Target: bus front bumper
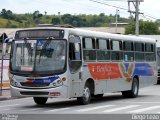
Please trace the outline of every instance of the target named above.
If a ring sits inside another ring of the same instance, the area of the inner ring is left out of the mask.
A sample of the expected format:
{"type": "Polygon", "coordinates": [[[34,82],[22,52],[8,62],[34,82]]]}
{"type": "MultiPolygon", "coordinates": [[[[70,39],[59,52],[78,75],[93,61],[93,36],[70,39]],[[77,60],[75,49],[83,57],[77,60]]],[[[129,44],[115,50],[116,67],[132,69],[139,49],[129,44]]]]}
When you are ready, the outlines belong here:
{"type": "Polygon", "coordinates": [[[67,95],[68,88],[66,86],[62,86],[54,88],[40,89],[31,89],[21,88],[15,87],[11,85],[10,86],[11,92],[11,96],[14,97],[44,97],[59,98],[67,98],[68,96],[67,97],[68,93],[67,95]]]}

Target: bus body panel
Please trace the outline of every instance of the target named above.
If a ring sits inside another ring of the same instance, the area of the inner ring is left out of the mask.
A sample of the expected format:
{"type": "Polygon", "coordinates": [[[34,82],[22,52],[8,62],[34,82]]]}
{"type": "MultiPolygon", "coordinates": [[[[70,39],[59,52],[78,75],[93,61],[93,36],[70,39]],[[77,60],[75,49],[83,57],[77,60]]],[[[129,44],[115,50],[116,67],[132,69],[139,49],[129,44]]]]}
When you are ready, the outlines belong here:
{"type": "Polygon", "coordinates": [[[30,89],[20,88],[12,86],[10,86],[11,92],[12,97],[42,97],[57,98],[68,98],[67,91],[68,91],[68,87],[65,86],[61,87],[54,88],[44,89],[30,89]]]}
{"type": "MultiPolygon", "coordinates": [[[[11,92],[12,96],[22,96],[51,97],[70,98],[79,97],[83,96],[83,92],[84,88],[85,85],[88,80],[92,80],[93,82],[94,89],[92,94],[97,95],[95,94],[100,94],[112,92],[123,91],[131,90],[132,85],[132,81],[134,77],[137,77],[139,81],[139,87],[141,88],[147,86],[152,85],[156,83],[156,61],[152,62],[134,62],[136,61],[128,62],[123,61],[125,60],[117,61],[111,61],[113,60],[105,61],[85,61],[83,58],[84,53],[83,52],[83,45],[82,41],[83,37],[101,38],[121,40],[122,42],[125,41],[134,41],[138,42],[142,40],[144,42],[149,42],[155,44],[155,42],[151,39],[147,39],[138,37],[121,35],[117,35],[106,33],[87,31],[80,30],[74,29],[68,29],[62,28],[65,32],[64,37],[67,41],[67,46],[69,46],[69,40],[68,40],[70,35],[75,35],[79,36],[81,40],[80,45],[81,43],[81,50],[82,62],[81,66],[76,72],[72,73],[71,73],[69,65],[69,47],[67,47],[67,67],[66,72],[60,75],[58,75],[61,79],[65,77],[66,79],[61,86],[54,88],[37,88],[39,89],[31,88],[25,88],[15,87],[11,85],[11,92]],[[50,94],[44,95],[38,95],[38,92],[47,92],[50,94]],[[20,94],[20,92],[28,92],[24,95],[20,94]],[[36,94],[37,91],[37,95],[30,95],[29,96],[29,92],[32,94],[36,94]]],[[[17,76],[16,80],[23,81],[27,79],[27,77],[17,76]]],[[[52,28],[48,28],[46,29],[50,29],[52,28]]],[[[58,28],[53,28],[56,29],[58,28]]],[[[54,76],[49,76],[52,77],[54,76]]]]}
{"type": "Polygon", "coordinates": [[[69,88],[68,84],[69,81],[67,77],[68,76],[67,73],[63,73],[65,74],[52,76],[46,77],[35,77],[35,78],[19,76],[18,75],[14,75],[10,74],[11,78],[10,82],[16,82],[16,87],[12,85],[10,85],[11,90],[11,94],[13,97],[24,96],[22,97],[32,96],[38,96],[38,92],[39,94],[42,92],[42,95],[40,95],[39,96],[44,97],[54,97],[65,98],[69,98],[69,93],[68,95],[69,88]],[[62,79],[67,79],[64,81],[62,81],[62,85],[59,86],[54,88],[52,84],[46,86],[42,86],[43,83],[53,83],[53,84],[59,80],[64,80],[62,79]],[[37,91],[37,95],[36,94],[37,91]],[[43,93],[44,91],[44,95],[43,93]],[[34,92],[36,93],[33,93],[34,92]]]}
{"type": "Polygon", "coordinates": [[[123,63],[114,63],[114,65],[118,65],[114,68],[115,67],[110,67],[109,65],[113,66],[113,63],[91,63],[92,65],[93,66],[89,68],[85,67],[87,69],[84,69],[84,73],[92,73],[88,75],[87,74],[83,77],[86,78],[90,78],[88,77],[92,76],[91,78],[94,80],[95,84],[95,94],[100,94],[106,92],[124,91],[129,90],[131,89],[133,77],[137,76],[139,80],[139,87],[141,88],[145,87],[149,85],[152,85],[156,83],[156,72],[155,67],[156,69],[156,63],[135,63],[133,64],[134,66],[132,71],[133,71],[131,76],[123,76],[129,72],[128,70],[129,68],[128,64],[132,64],[133,63],[124,63],[124,67],[126,64],[125,71],[121,70],[123,69],[122,66],[123,63]],[[115,70],[116,69],[119,71],[115,72],[115,70]],[[108,65],[108,67],[105,67],[105,65],[108,65]],[[100,66],[103,66],[103,68],[100,68],[100,66]],[[107,77],[106,78],[106,79],[103,78],[107,77]],[[89,69],[91,70],[88,70],[89,69]],[[111,71],[108,71],[109,70],[111,71]]]}

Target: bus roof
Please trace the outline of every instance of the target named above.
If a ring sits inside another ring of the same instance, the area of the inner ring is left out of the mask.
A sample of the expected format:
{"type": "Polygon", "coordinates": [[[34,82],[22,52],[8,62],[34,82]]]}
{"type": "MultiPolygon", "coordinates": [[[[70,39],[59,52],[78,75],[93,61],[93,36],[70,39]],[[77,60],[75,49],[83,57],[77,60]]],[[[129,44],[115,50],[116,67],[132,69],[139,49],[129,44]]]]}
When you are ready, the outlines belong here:
{"type": "Polygon", "coordinates": [[[17,31],[26,30],[33,30],[44,29],[42,30],[47,29],[54,29],[65,30],[65,31],[69,33],[67,34],[75,34],[80,36],[93,37],[104,38],[111,39],[115,39],[128,40],[140,42],[140,41],[147,42],[145,41],[150,42],[156,42],[156,40],[155,39],[142,37],[131,35],[114,34],[113,33],[101,32],[96,31],[86,30],[79,28],[72,28],[56,27],[35,27],[33,28],[27,28],[19,30],[17,31]]]}

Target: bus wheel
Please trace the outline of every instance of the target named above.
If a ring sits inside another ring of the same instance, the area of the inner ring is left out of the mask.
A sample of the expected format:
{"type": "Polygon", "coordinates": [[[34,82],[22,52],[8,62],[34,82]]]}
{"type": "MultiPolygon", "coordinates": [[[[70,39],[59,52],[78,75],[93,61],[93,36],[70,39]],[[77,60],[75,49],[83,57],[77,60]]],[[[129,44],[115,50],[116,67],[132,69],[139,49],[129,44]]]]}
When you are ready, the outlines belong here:
{"type": "Polygon", "coordinates": [[[157,84],[160,84],[160,80],[157,80],[157,84]]]}
{"type": "Polygon", "coordinates": [[[91,95],[90,88],[88,84],[86,84],[83,91],[83,96],[82,97],[78,97],[77,100],[79,104],[84,105],[89,104],[91,99],[91,95]]]}
{"type": "Polygon", "coordinates": [[[34,101],[37,105],[44,105],[46,103],[48,98],[46,97],[33,97],[34,101]]]}
{"type": "Polygon", "coordinates": [[[122,93],[123,97],[128,98],[136,98],[138,96],[139,88],[139,83],[137,78],[133,78],[132,86],[131,90],[127,91],[122,91],[122,93]]]}

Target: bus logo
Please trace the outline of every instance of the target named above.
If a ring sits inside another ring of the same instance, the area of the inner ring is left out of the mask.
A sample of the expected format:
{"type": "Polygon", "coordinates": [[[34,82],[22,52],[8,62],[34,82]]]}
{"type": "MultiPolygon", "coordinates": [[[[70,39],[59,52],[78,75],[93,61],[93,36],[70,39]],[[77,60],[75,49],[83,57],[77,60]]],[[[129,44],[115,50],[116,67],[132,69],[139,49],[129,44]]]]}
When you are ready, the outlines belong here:
{"type": "Polygon", "coordinates": [[[124,64],[121,63],[120,66],[121,71],[123,75],[126,79],[126,81],[130,82],[132,80],[132,76],[134,71],[134,64],[133,63],[124,65],[124,64]]]}
{"type": "Polygon", "coordinates": [[[37,46],[42,46],[42,44],[43,44],[41,40],[38,40],[37,42],[37,46]]]}

